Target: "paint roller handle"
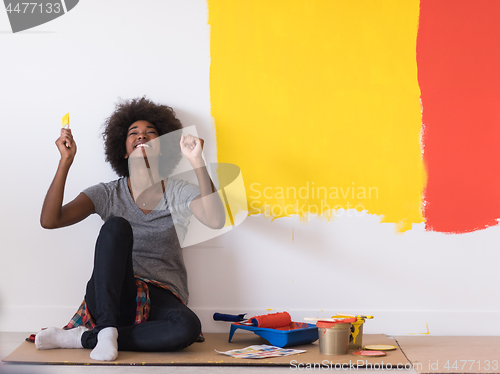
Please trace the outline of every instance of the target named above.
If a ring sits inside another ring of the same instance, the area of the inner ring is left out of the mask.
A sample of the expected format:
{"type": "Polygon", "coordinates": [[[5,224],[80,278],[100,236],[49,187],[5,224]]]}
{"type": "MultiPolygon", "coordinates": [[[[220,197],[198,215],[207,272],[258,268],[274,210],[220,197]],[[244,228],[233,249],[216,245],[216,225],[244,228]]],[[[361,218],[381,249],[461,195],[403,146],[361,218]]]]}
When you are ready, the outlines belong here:
{"type": "Polygon", "coordinates": [[[242,321],[246,318],[243,317],[247,314],[246,313],[237,315],[226,314],[218,313],[214,313],[213,318],[215,321],[219,321],[238,322],[242,321]]]}

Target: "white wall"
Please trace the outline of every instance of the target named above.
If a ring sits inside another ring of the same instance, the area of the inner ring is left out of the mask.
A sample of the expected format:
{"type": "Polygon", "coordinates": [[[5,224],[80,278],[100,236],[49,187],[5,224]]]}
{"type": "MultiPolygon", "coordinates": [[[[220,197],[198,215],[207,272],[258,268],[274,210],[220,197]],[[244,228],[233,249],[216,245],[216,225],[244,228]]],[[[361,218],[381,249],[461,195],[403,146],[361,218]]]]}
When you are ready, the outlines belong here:
{"type": "MultiPolygon", "coordinates": [[[[64,325],[79,305],[92,268],[93,246],[102,221],[96,215],[75,226],[57,230],[43,230],[39,224],[40,207],[58,163],[58,152],[54,144],[59,133],[61,117],[69,111],[78,152],[67,182],[66,201],[88,186],[117,178],[104,160],[100,133],[103,120],[112,113],[117,97],[130,98],[145,95],[156,101],[172,105],[185,125],[196,125],[198,132],[206,141],[206,158],[215,162],[215,139],[210,114],[209,87],[209,32],[206,3],[202,0],[152,1],[85,0],[66,15],[46,24],[19,34],[11,34],[6,13],[0,11],[0,91],[3,165],[0,189],[2,247],[0,266],[0,331],[37,331],[40,327],[64,325]]],[[[259,313],[286,310],[298,321],[307,316],[330,316],[336,312],[370,313],[376,316],[364,326],[367,333],[405,334],[426,332],[426,323],[432,335],[500,335],[497,268],[499,227],[462,235],[450,235],[428,232],[420,224],[404,234],[395,234],[393,224],[380,224],[377,216],[349,217],[347,213],[333,222],[312,219],[305,224],[295,217],[269,221],[262,217],[249,217],[242,225],[225,235],[184,250],[189,276],[191,297],[190,305],[201,317],[205,331],[229,331],[229,325],[211,320],[212,312],[259,313]]]]}

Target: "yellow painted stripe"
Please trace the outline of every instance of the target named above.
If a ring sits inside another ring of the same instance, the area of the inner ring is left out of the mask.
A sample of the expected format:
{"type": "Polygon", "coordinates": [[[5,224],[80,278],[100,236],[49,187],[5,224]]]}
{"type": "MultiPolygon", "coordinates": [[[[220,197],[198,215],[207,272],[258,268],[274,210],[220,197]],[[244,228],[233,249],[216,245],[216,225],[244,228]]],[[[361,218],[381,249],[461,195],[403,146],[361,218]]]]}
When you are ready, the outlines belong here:
{"type": "Polygon", "coordinates": [[[412,223],[422,223],[421,202],[426,176],[421,156],[420,141],[421,122],[420,101],[415,52],[419,10],[419,2],[415,0],[370,1],[268,0],[237,1],[209,0],[209,22],[211,30],[211,57],[210,80],[211,107],[216,129],[218,161],[235,163],[241,168],[247,191],[250,213],[261,213],[274,217],[315,214],[332,217],[330,209],[355,209],[382,216],[382,222],[396,223],[398,232],[410,229],[412,223]]]}

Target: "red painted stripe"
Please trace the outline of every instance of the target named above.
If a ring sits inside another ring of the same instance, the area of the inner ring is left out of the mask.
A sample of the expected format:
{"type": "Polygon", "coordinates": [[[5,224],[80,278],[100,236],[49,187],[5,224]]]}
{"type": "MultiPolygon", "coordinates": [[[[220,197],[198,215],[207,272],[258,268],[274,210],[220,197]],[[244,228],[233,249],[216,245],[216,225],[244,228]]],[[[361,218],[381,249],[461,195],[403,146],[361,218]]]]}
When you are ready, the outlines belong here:
{"type": "Polygon", "coordinates": [[[424,212],[427,230],[451,233],[461,233],[473,231],[497,224],[500,215],[500,0],[422,0],[417,43],[418,78],[421,91],[424,131],[423,137],[424,157],[428,175],[427,186],[424,195],[424,212]]]}

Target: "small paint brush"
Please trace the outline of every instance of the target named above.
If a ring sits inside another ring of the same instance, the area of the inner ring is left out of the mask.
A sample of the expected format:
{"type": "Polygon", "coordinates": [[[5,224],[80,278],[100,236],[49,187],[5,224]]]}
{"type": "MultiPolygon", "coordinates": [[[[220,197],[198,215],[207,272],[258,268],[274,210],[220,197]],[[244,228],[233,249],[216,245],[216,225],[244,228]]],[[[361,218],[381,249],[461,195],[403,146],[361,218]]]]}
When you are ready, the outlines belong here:
{"type": "Polygon", "coordinates": [[[374,317],[375,316],[367,315],[369,316],[363,315],[355,315],[340,313],[339,313],[336,315],[331,317],[331,318],[346,317],[353,317],[365,319],[373,319],[374,317]]]}
{"type": "MultiPolygon", "coordinates": [[[[62,117],[62,127],[66,129],[68,129],[70,128],[69,121],[69,113],[68,113],[62,117]]],[[[69,145],[67,141],[65,144],[68,149],[69,147],[69,145]]]]}
{"type": "Polygon", "coordinates": [[[155,184],[154,180],[150,166],[144,147],[142,147],[142,152],[146,165],[148,171],[151,184],[152,185],[153,185],[155,184]]]}
{"type": "Polygon", "coordinates": [[[307,321],[320,322],[326,322],[347,323],[352,323],[356,322],[356,318],[355,316],[349,317],[344,315],[342,317],[322,318],[310,317],[306,317],[303,319],[307,321]]]}
{"type": "Polygon", "coordinates": [[[69,129],[70,125],[69,127],[69,113],[68,113],[62,117],[62,127],[68,129],[69,129]]]}

